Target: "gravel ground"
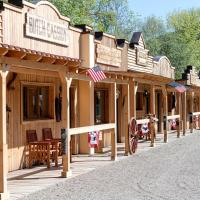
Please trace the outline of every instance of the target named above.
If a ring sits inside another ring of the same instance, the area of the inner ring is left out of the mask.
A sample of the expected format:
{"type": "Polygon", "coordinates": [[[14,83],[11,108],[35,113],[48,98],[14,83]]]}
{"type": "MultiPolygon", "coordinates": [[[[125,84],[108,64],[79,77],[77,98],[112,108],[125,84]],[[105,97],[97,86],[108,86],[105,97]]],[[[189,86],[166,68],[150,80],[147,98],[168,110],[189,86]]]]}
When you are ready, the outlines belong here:
{"type": "Polygon", "coordinates": [[[60,200],[64,199],[69,200],[199,200],[200,198],[200,133],[194,133],[186,137],[183,137],[165,145],[140,153],[109,165],[86,174],[81,175],[72,179],[68,179],[63,183],[23,198],[23,200],[55,200],[59,199],[60,200]]]}

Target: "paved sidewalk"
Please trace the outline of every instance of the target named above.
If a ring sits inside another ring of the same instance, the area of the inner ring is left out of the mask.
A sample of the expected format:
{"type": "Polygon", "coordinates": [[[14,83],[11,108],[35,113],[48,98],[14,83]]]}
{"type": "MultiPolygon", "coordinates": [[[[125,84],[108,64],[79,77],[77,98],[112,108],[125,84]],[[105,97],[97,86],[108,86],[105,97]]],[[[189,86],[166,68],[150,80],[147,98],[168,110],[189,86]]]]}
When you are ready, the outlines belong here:
{"type": "MultiPolygon", "coordinates": [[[[30,194],[37,191],[45,189],[53,185],[58,185],[68,180],[60,177],[62,169],[62,167],[56,168],[52,167],[49,171],[44,165],[39,167],[35,167],[31,169],[25,169],[16,171],[9,173],[8,178],[8,188],[10,195],[10,200],[15,200],[21,198],[30,194]]],[[[92,156],[84,155],[73,156],[73,162],[71,165],[72,176],[69,178],[72,178],[82,174],[87,173],[98,168],[101,168],[112,163],[117,161],[110,161],[110,152],[103,154],[96,154],[92,156]]],[[[166,145],[163,142],[163,135],[158,133],[154,148],[150,147],[150,141],[140,141],[136,155],[146,151],[160,147],[162,145],[166,145]]],[[[124,149],[122,144],[118,144],[118,161],[127,158],[127,156],[124,156],[124,149]]],[[[175,132],[168,135],[168,141],[169,143],[177,139],[175,132]]]]}

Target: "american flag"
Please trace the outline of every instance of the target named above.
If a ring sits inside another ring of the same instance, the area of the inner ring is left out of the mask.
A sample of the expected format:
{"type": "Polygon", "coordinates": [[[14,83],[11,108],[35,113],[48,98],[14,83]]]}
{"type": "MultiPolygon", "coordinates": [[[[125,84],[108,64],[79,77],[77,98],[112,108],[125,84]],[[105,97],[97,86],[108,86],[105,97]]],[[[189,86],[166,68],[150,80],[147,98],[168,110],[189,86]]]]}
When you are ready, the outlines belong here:
{"type": "Polygon", "coordinates": [[[186,87],[183,85],[179,83],[176,82],[172,82],[168,84],[170,86],[175,88],[178,92],[182,93],[186,91],[186,87]]]}
{"type": "Polygon", "coordinates": [[[87,72],[93,80],[95,82],[101,81],[102,80],[106,78],[106,76],[99,66],[94,66],[94,67],[88,70],[87,72]]]}

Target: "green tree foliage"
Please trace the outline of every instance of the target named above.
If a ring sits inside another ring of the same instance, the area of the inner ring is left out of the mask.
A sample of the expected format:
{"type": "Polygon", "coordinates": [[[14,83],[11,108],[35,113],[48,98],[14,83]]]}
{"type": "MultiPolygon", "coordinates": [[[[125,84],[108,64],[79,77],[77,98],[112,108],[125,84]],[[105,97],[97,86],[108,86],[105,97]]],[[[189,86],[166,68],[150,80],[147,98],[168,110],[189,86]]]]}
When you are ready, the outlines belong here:
{"type": "Polygon", "coordinates": [[[163,20],[160,18],[158,18],[154,16],[150,16],[145,19],[141,26],[141,30],[143,33],[145,41],[147,47],[150,51],[152,55],[156,55],[160,54],[161,50],[161,44],[160,37],[164,35],[166,33],[166,29],[163,20]]]}
{"type": "MultiPolygon", "coordinates": [[[[115,35],[119,38],[123,38],[130,39],[132,32],[139,30],[143,32],[146,45],[150,52],[150,54],[154,56],[159,55],[164,55],[168,57],[173,65],[176,69],[176,78],[180,78],[183,71],[187,65],[193,65],[200,69],[200,10],[196,9],[176,11],[168,15],[168,16],[165,22],[160,18],[153,16],[147,17],[142,23],[134,12],[129,9],[127,0],[48,0],[56,6],[63,15],[68,16],[71,20],[71,24],[85,24],[93,26],[95,31],[103,31],[115,35]],[[140,29],[138,29],[138,24],[140,24],[140,29]]],[[[29,0],[32,1],[39,1],[37,0],[29,0]]]]}
{"type": "Polygon", "coordinates": [[[158,18],[154,17],[145,19],[147,20],[142,24],[141,29],[143,31],[146,42],[149,48],[152,55],[166,55],[170,60],[172,64],[176,69],[176,78],[180,78],[183,71],[187,65],[193,65],[200,69],[200,9],[192,9],[190,10],[186,10],[175,12],[169,14],[165,24],[163,21],[158,18]]]}
{"type": "MultiPolygon", "coordinates": [[[[54,4],[63,15],[68,16],[71,20],[71,25],[78,24],[86,24],[91,26],[97,31],[101,31],[116,35],[119,38],[124,38],[129,39],[132,32],[136,29],[137,25],[138,19],[134,12],[129,9],[127,0],[48,0],[54,4]]],[[[31,3],[35,0],[30,0],[31,3]]]]}

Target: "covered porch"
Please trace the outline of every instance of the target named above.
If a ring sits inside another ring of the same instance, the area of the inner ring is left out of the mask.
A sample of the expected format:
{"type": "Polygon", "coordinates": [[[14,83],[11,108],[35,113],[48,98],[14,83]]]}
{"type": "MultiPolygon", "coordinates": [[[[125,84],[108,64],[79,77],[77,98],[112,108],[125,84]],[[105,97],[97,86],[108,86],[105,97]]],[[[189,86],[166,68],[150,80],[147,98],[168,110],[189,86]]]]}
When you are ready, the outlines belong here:
{"type": "Polygon", "coordinates": [[[1,96],[0,100],[1,108],[1,113],[0,146],[0,187],[1,199],[7,199],[7,180],[8,172],[28,167],[30,152],[27,146],[27,130],[35,130],[38,141],[42,141],[43,137],[42,132],[44,128],[51,128],[53,138],[60,138],[60,131],[62,127],[68,128],[67,120],[68,122],[67,112],[57,113],[58,111],[55,106],[55,99],[62,96],[63,102],[61,100],[62,108],[67,108],[69,103],[69,79],[66,74],[67,72],[76,70],[80,65],[80,60],[72,58],[45,53],[9,45],[1,44],[0,48],[1,60],[0,58],[1,68],[1,85],[1,96]],[[62,119],[57,117],[62,115],[62,119]]]}

